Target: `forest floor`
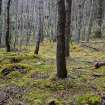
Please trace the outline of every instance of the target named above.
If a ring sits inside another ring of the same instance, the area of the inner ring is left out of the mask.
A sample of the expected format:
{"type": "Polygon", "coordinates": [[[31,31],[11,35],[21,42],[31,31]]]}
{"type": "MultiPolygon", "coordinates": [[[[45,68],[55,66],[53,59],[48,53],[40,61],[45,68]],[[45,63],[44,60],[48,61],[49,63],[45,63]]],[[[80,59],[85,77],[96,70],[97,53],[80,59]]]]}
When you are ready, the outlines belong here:
{"type": "Polygon", "coordinates": [[[33,51],[15,52],[8,53],[1,49],[0,52],[0,105],[48,105],[48,103],[52,102],[56,102],[57,105],[100,105],[101,98],[105,93],[105,68],[104,66],[98,69],[94,69],[94,63],[96,62],[105,61],[105,45],[104,43],[92,44],[87,44],[77,45],[73,43],[71,46],[71,51],[70,53],[71,57],[67,58],[67,62],[68,78],[64,80],[57,80],[56,75],[56,45],[54,44],[47,43],[43,43],[40,48],[40,51],[38,56],[33,54],[34,49],[30,49],[33,51]]]}

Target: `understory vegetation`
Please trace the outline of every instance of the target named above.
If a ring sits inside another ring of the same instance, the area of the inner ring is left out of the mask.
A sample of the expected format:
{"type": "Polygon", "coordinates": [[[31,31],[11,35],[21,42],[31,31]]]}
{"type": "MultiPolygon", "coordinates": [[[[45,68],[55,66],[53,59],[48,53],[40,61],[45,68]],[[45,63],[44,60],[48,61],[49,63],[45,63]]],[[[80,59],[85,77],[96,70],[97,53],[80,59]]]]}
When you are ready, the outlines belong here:
{"type": "Polygon", "coordinates": [[[103,51],[103,46],[105,46],[105,44],[97,44],[93,43],[87,44],[88,47],[82,44],[78,45],[77,46],[74,42],[71,46],[71,53],[69,58],[67,58],[67,62],[68,78],[63,80],[57,79],[56,74],[56,63],[55,50],[56,45],[48,42],[44,42],[41,45],[40,51],[39,55],[34,55],[33,52],[33,48],[31,53],[27,50],[28,51],[16,52],[10,52],[6,53],[4,49],[0,49],[0,89],[1,93],[6,94],[6,96],[10,96],[5,99],[5,102],[9,105],[21,105],[23,103],[26,105],[46,105],[50,103],[50,102],[54,102],[58,105],[100,105],[100,103],[104,94],[105,88],[105,68],[104,66],[98,69],[95,69],[94,64],[95,62],[100,61],[104,61],[105,59],[105,54],[103,51]],[[96,51],[96,49],[98,50],[100,51],[96,51]]]}
{"type": "Polygon", "coordinates": [[[105,41],[105,5],[105,0],[0,0],[0,105],[105,105],[105,41]]]}

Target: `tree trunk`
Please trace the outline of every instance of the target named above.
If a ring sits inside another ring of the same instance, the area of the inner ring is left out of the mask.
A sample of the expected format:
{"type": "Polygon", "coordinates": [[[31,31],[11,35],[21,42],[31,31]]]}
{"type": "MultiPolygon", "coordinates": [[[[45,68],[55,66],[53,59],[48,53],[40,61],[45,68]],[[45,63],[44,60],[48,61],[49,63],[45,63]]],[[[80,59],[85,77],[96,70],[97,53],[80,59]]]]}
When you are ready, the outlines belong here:
{"type": "Polygon", "coordinates": [[[37,26],[38,30],[37,28],[38,32],[36,38],[36,48],[34,54],[38,54],[39,52],[40,42],[41,42],[43,38],[42,39],[43,35],[43,1],[41,0],[38,2],[39,7],[38,8],[38,25],[37,23],[38,27],[37,26]]]}
{"type": "Polygon", "coordinates": [[[11,0],[8,0],[7,9],[7,28],[5,42],[6,40],[6,48],[7,52],[10,52],[11,48],[10,50],[10,6],[11,0]]]}
{"type": "Polygon", "coordinates": [[[69,43],[71,38],[70,34],[71,20],[71,12],[72,0],[66,0],[66,23],[65,36],[66,34],[65,39],[65,50],[66,48],[65,52],[65,56],[68,57],[69,57],[69,43]]]}
{"type": "Polygon", "coordinates": [[[1,16],[2,8],[2,0],[0,0],[0,14],[1,16]]]}
{"type": "Polygon", "coordinates": [[[102,24],[102,20],[103,10],[103,0],[98,0],[98,9],[97,20],[98,28],[96,32],[97,33],[95,33],[97,38],[101,38],[102,36],[101,28],[102,24]]]}
{"type": "Polygon", "coordinates": [[[34,54],[38,54],[39,52],[40,45],[41,37],[41,31],[39,31],[37,36],[36,45],[35,51],[34,54]]]}
{"type": "Polygon", "coordinates": [[[78,21],[77,19],[78,24],[77,22],[78,26],[77,29],[78,27],[77,32],[77,43],[81,42],[80,41],[81,35],[81,28],[82,22],[81,24],[82,20],[82,13],[81,9],[82,7],[80,2],[78,5],[78,21]]]}
{"type": "Polygon", "coordinates": [[[65,1],[63,0],[58,0],[58,18],[57,33],[57,53],[56,57],[57,61],[57,77],[61,79],[63,79],[67,77],[66,61],[65,58],[65,24],[66,20],[65,7],[65,1]]]}
{"type": "Polygon", "coordinates": [[[0,24],[1,22],[0,27],[0,45],[1,47],[1,43],[2,31],[2,21],[1,23],[2,19],[2,15],[1,17],[2,9],[2,0],[0,0],[0,24]]]}
{"type": "Polygon", "coordinates": [[[85,38],[86,42],[89,42],[91,33],[92,27],[93,14],[93,5],[94,1],[92,0],[91,0],[91,4],[90,11],[89,19],[87,27],[88,27],[88,31],[86,36],[86,40],[85,38]]]}

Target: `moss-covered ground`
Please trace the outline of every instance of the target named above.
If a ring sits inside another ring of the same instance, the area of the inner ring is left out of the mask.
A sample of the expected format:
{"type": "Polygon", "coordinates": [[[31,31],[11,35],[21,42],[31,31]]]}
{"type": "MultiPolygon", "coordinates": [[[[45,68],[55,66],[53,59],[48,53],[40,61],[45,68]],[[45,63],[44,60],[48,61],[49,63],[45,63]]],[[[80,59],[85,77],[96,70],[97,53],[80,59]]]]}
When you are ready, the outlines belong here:
{"type": "Polygon", "coordinates": [[[90,44],[91,46],[96,48],[100,50],[98,52],[94,49],[79,45],[77,45],[73,43],[71,46],[71,51],[70,53],[71,57],[67,58],[67,62],[68,78],[64,80],[58,80],[56,77],[56,46],[55,44],[47,43],[43,43],[40,48],[40,50],[39,55],[35,55],[33,54],[34,50],[34,46],[31,50],[22,52],[12,52],[8,53],[3,49],[0,50],[0,91],[3,91],[8,93],[9,94],[9,98],[7,104],[8,105],[17,105],[18,102],[23,103],[27,105],[48,105],[49,102],[54,101],[55,101],[57,105],[100,105],[101,97],[104,93],[105,89],[105,75],[104,77],[105,72],[105,68],[104,66],[98,69],[94,69],[94,63],[97,61],[105,61],[105,54],[104,49],[105,45],[103,43],[99,44],[90,44]],[[14,70],[7,75],[5,76],[3,75],[2,70],[7,69],[13,69],[14,66],[17,66],[23,68],[28,72],[24,73],[21,73],[17,71],[14,71],[14,70]]]}

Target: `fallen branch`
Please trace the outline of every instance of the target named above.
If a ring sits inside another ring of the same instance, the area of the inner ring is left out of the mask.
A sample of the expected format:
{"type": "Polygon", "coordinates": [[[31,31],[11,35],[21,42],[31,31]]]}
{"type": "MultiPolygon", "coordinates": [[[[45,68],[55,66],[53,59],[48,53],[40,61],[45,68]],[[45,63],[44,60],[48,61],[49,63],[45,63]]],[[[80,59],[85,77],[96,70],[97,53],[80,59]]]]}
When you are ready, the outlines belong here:
{"type": "Polygon", "coordinates": [[[96,62],[94,65],[95,69],[97,69],[103,66],[105,66],[105,62],[96,62]]]}
{"type": "Polygon", "coordinates": [[[92,76],[97,77],[104,77],[105,75],[105,74],[94,73],[92,76]]]}
{"type": "Polygon", "coordinates": [[[83,45],[82,43],[81,47],[86,47],[96,51],[100,51],[100,49],[96,48],[86,45],[83,45]]]}

